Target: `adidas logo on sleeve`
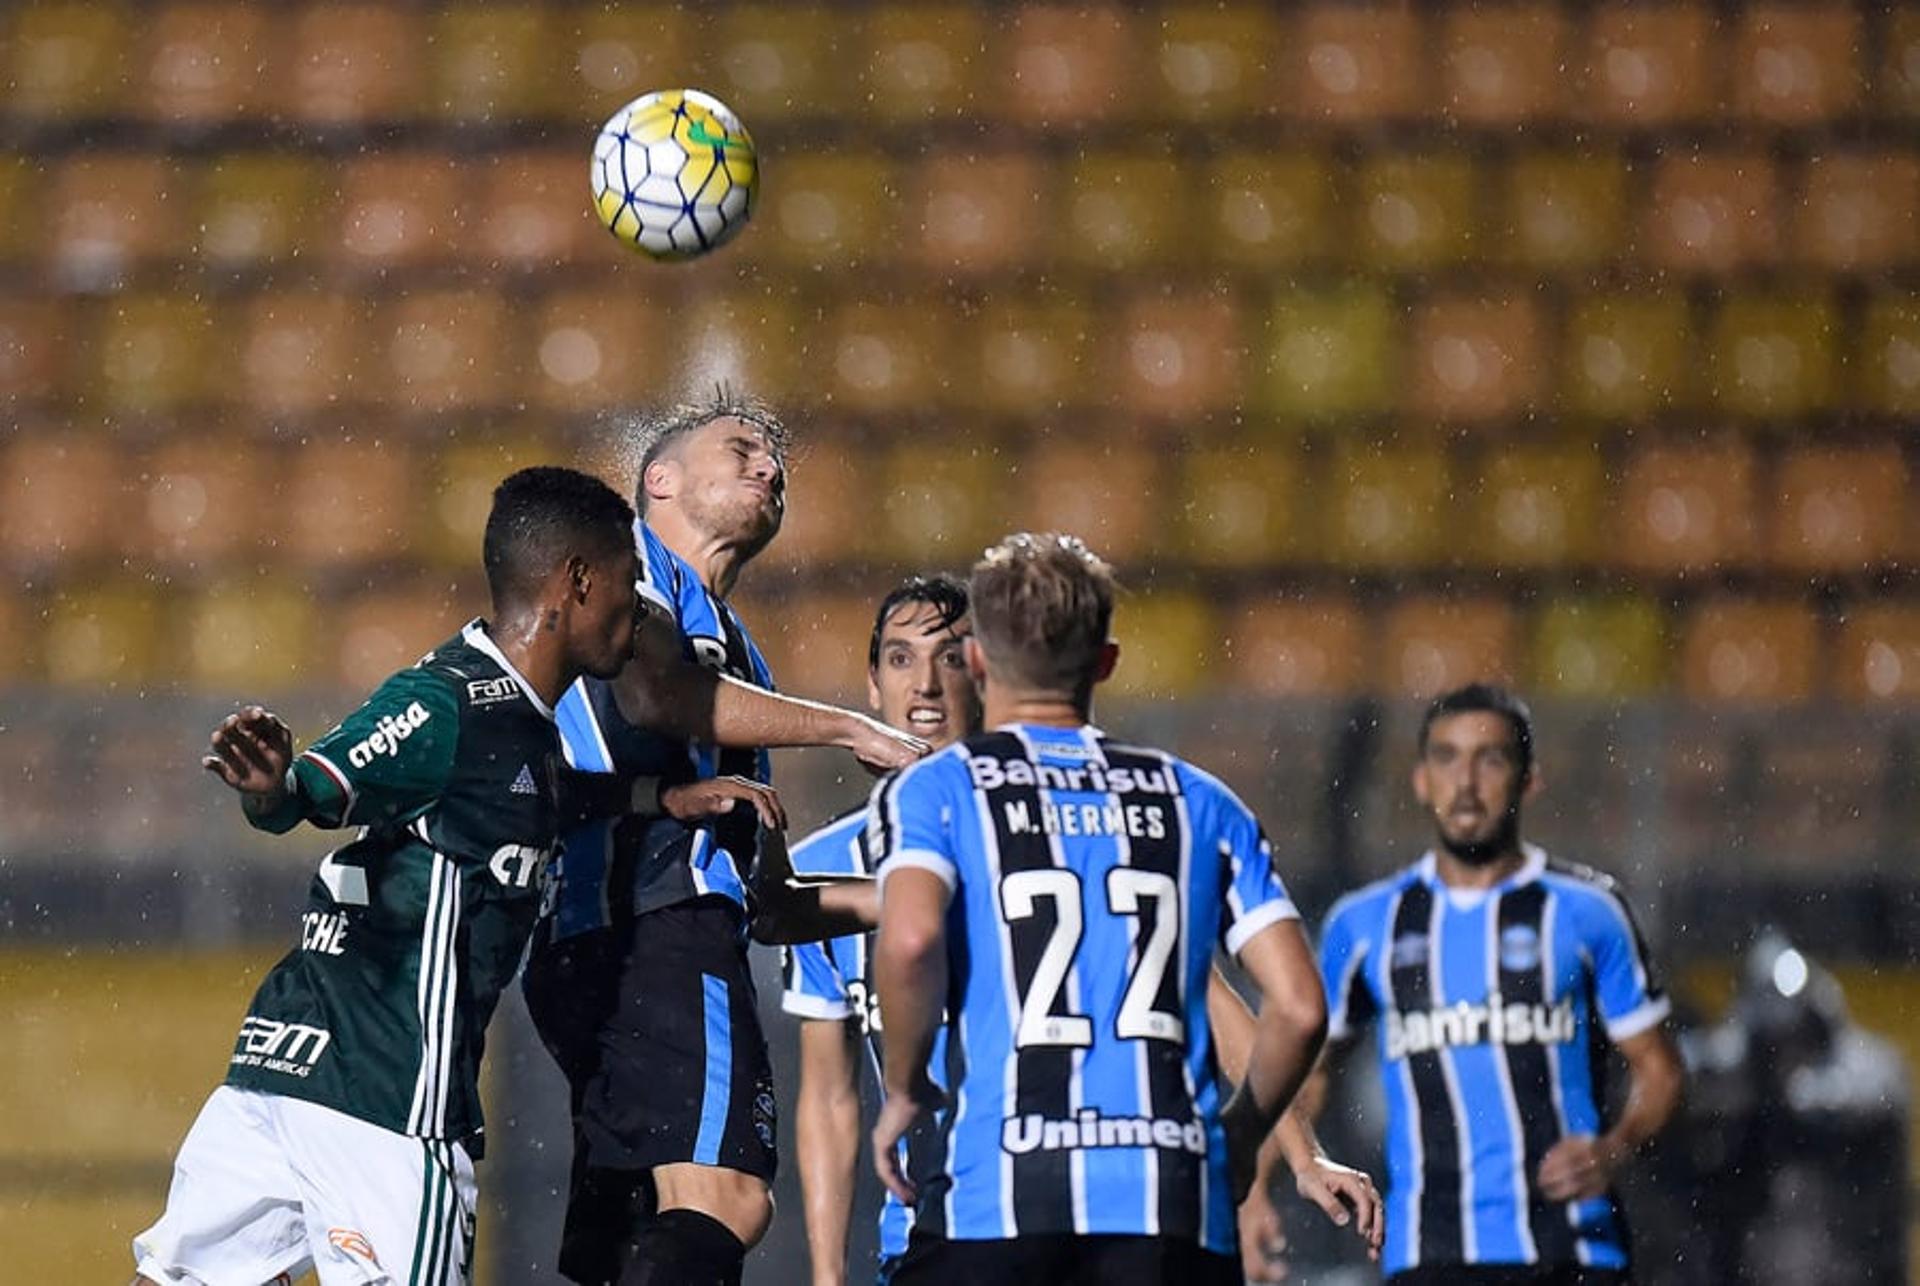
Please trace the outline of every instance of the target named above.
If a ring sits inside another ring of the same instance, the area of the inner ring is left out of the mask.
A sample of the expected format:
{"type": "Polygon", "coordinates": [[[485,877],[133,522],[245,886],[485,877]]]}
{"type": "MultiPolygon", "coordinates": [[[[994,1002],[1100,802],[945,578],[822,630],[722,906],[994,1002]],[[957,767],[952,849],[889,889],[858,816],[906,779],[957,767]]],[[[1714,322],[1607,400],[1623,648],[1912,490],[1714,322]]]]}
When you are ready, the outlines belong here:
{"type": "Polygon", "coordinates": [[[519,773],[510,787],[510,792],[519,795],[537,795],[539,791],[529,765],[523,763],[519,773]]]}

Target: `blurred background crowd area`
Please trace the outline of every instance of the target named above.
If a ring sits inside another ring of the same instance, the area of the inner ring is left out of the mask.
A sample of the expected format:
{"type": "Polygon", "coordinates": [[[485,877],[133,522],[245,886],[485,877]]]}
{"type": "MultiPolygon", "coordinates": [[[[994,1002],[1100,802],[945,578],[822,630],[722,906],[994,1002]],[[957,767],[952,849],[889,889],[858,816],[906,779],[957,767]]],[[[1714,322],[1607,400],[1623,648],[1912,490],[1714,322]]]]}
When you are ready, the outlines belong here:
{"type": "MultiPolygon", "coordinates": [[[[747,575],[738,602],[789,691],[859,701],[872,602],[903,571],[964,565],[1015,526],[1075,529],[1121,567],[1123,664],[1099,713],[1116,733],[1163,741],[1221,773],[1260,808],[1304,908],[1412,858],[1428,837],[1404,784],[1421,699],[1466,678],[1504,677],[1535,698],[1547,788],[1529,823],[1550,848],[1620,873],[1699,1017],[1718,1014],[1757,927],[1772,923],[1839,974],[1867,1026],[1919,1043],[1920,523],[1908,501],[1920,391],[1920,9],[1884,4],[733,4],[75,3],[0,7],[0,942],[0,1245],[37,1247],[40,1281],[118,1274],[123,1240],[159,1209],[169,1154],[218,1071],[252,976],[285,941],[322,837],[257,838],[195,766],[207,729],[238,700],[270,701],[307,737],[486,604],[476,551],[492,485],[523,463],[579,462],[630,489],[636,416],[724,381],[778,405],[797,429],[787,530],[747,575]],[[710,260],[668,268],[633,257],[596,228],[587,203],[587,149],[600,122],[644,90],[704,87],[738,110],[760,146],[764,186],[748,231],[710,260]]],[[[560,1160],[537,1149],[506,1166],[493,1281],[537,1281],[560,1160]]],[[[788,754],[775,772],[800,825],[855,803],[867,787],[827,755],[788,754]]],[[[509,1012],[497,1120],[540,1119],[539,1060],[509,1012]]],[[[799,1263],[797,1195],[759,1263],[799,1263]]],[[[1826,1209],[1796,1180],[1746,1208],[1826,1209]]],[[[1834,1251],[1832,1281],[1870,1280],[1834,1251]]]]}

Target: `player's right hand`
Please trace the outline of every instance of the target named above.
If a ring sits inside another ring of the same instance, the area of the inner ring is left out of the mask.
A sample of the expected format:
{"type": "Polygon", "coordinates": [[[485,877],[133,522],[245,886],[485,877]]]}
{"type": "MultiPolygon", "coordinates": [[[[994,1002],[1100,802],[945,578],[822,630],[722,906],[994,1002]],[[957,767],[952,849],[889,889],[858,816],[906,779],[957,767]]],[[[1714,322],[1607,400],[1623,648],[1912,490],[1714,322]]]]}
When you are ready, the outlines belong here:
{"type": "Polygon", "coordinates": [[[1239,1209],[1237,1219],[1241,1259],[1245,1281],[1251,1286],[1264,1286],[1286,1280],[1290,1272],[1284,1257],[1287,1243],[1281,1214],[1264,1186],[1256,1183],[1239,1209]]]}
{"type": "Polygon", "coordinates": [[[890,1192],[911,1209],[917,1200],[917,1192],[904,1173],[901,1141],[920,1118],[938,1108],[944,1101],[944,1095],[924,1073],[910,1092],[889,1090],[881,1107],[871,1136],[873,1161],[877,1175],[890,1192]]]}
{"type": "Polygon", "coordinates": [[[663,787],[659,795],[661,806],[669,815],[682,822],[694,822],[727,815],[744,802],[755,810],[762,825],[771,830],[784,831],[787,825],[787,817],[780,799],[772,787],[741,776],[730,775],[663,787]]]}
{"type": "Polygon", "coordinates": [[[928,754],[932,748],[924,740],[892,728],[870,717],[849,712],[853,726],[845,746],[870,773],[882,774],[904,768],[928,754]]]}
{"type": "Polygon", "coordinates": [[[202,757],[202,766],[240,794],[275,801],[285,792],[287,773],[293,759],[293,736],[286,722],[258,705],[248,706],[223,720],[210,735],[210,753],[202,757]]]}
{"type": "Polygon", "coordinates": [[[1296,1176],[1296,1186],[1300,1195],[1315,1204],[1338,1226],[1346,1226],[1351,1216],[1355,1231],[1368,1245],[1370,1257],[1377,1260],[1380,1254],[1384,1231],[1384,1220],[1380,1195],[1368,1173],[1319,1156],[1314,1163],[1296,1176]]]}

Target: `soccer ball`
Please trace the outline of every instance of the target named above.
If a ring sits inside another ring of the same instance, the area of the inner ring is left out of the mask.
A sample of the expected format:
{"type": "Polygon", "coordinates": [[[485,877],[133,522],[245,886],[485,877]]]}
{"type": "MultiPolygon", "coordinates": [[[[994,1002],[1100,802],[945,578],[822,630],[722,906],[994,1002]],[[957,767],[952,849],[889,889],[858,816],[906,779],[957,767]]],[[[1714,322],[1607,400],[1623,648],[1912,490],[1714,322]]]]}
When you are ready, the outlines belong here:
{"type": "Polygon", "coordinates": [[[754,143],[736,115],[716,98],[691,88],[648,93],[618,110],[601,129],[593,150],[590,178],[593,203],[602,221],[617,239],[656,260],[683,260],[705,254],[736,236],[751,215],[759,182],[754,143]]]}

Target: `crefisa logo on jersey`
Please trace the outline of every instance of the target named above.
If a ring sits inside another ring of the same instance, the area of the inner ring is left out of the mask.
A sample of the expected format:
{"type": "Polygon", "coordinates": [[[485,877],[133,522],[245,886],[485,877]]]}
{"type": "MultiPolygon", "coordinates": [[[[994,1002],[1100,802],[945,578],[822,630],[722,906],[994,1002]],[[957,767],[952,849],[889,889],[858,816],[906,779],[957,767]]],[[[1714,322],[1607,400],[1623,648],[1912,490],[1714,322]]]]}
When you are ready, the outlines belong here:
{"type": "Polygon", "coordinates": [[[1488,1044],[1505,1046],[1567,1044],[1575,1039],[1575,1017],[1571,998],[1563,997],[1556,1005],[1509,1003],[1496,991],[1485,1004],[1472,1004],[1464,1001],[1426,1011],[1388,1011],[1385,1025],[1386,1056],[1391,1061],[1444,1048],[1488,1044]]]}
{"type": "Polygon", "coordinates": [[[399,745],[430,720],[431,714],[420,702],[415,701],[397,715],[383,715],[378,719],[375,729],[369,736],[354,744],[348,751],[348,762],[355,767],[365,767],[372,763],[376,755],[394,756],[398,753],[399,745]]]}

